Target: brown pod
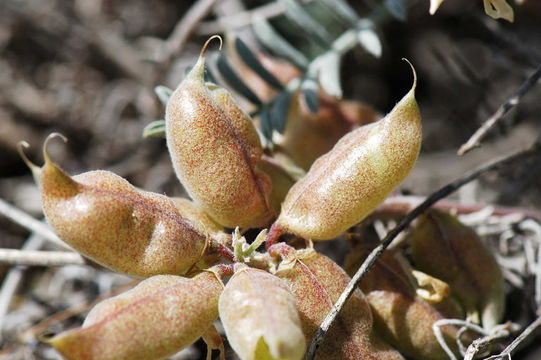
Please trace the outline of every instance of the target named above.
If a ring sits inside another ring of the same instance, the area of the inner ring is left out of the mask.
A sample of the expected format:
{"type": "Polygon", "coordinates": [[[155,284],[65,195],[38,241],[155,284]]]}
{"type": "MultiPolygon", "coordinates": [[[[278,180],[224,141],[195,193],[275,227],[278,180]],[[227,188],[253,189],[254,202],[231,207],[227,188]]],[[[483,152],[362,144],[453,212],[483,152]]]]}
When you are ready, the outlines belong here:
{"type": "MultiPolygon", "coordinates": [[[[284,134],[277,142],[282,150],[294,160],[296,164],[305,170],[309,169],[316,159],[330,151],[341,138],[349,132],[360,125],[365,125],[378,120],[380,116],[375,110],[364,104],[354,101],[336,100],[322,93],[320,97],[321,104],[318,114],[312,114],[303,103],[296,116],[288,118],[284,134]]],[[[299,101],[299,97],[295,96],[292,101],[299,101]]]]}
{"type": "Polygon", "coordinates": [[[269,199],[271,188],[270,178],[257,168],[263,151],[251,118],[235,102],[230,93],[216,85],[204,82],[205,52],[212,36],[205,44],[198,61],[190,72],[173,93],[167,104],[166,111],[166,136],[168,147],[176,174],[194,201],[217,222],[228,227],[259,227],[267,225],[273,219],[274,215],[269,199]]]}
{"type": "MultiPolygon", "coordinates": [[[[283,258],[275,275],[289,283],[290,289],[297,301],[297,308],[301,316],[302,329],[308,341],[312,339],[326,316],[332,309],[334,304],[350,280],[349,276],[333,261],[311,249],[296,250],[284,244],[277,244],[270,248],[269,252],[274,256],[280,254],[283,258]]],[[[349,299],[326,335],[316,354],[316,359],[335,360],[403,360],[402,356],[376,335],[373,330],[373,320],[369,304],[360,290],[356,290],[349,299]]]]}
{"type": "Polygon", "coordinates": [[[275,276],[262,270],[254,269],[239,263],[235,268],[235,273],[229,281],[219,299],[219,312],[229,343],[242,360],[259,360],[263,359],[274,360],[301,360],[306,349],[306,341],[301,328],[299,316],[295,303],[295,299],[289,290],[287,284],[275,276]]]}
{"type": "Polygon", "coordinates": [[[43,341],[51,344],[66,358],[72,360],[154,360],[166,358],[192,343],[209,331],[218,315],[218,299],[223,287],[221,280],[212,272],[208,271],[189,279],[172,275],[159,275],[146,279],[133,289],[97,304],[89,313],[82,328],[64,332],[43,341]]]}
{"type": "MultiPolygon", "coordinates": [[[[417,290],[420,290],[406,265],[406,260],[392,250],[388,250],[377,259],[377,261],[361,282],[360,287],[367,299],[373,311],[376,331],[404,354],[420,360],[445,360],[449,358],[439,343],[434,333],[432,326],[436,321],[446,318],[464,318],[461,310],[451,298],[445,296],[438,304],[430,303],[418,295],[417,290]],[[440,304],[439,309],[443,309],[443,314],[435,307],[440,304]]],[[[368,246],[361,244],[352,249],[346,260],[345,269],[351,276],[355,273],[371,250],[368,246]]],[[[457,350],[455,341],[457,329],[451,326],[442,326],[441,330],[446,342],[451,349],[457,350]]]]}
{"type": "Polygon", "coordinates": [[[26,160],[31,167],[42,192],[42,207],[48,222],[61,239],[85,256],[110,269],[133,276],[146,277],[158,274],[184,274],[202,257],[211,240],[210,234],[201,230],[202,226],[195,226],[179,212],[174,202],[166,196],[139,190],[117,175],[106,171],[93,171],[70,177],[51,160],[46,151],[48,140],[60,134],[50,134],[44,145],[45,165],[40,169],[26,160]]]}
{"type": "Polygon", "coordinates": [[[379,121],[362,127],[345,135],[334,147],[331,151],[319,158],[312,166],[307,174],[292,187],[283,204],[281,213],[275,224],[284,231],[315,240],[325,240],[334,238],[366,217],[408,174],[415,164],[421,146],[421,120],[418,107],[414,95],[416,79],[412,88],[387,116],[379,121]]]}
{"type": "Polygon", "coordinates": [[[457,218],[449,214],[435,210],[430,210],[419,219],[413,230],[408,237],[412,250],[412,256],[417,268],[448,283],[466,311],[468,318],[472,321],[482,323],[483,327],[489,329],[496,325],[502,320],[505,302],[503,284],[503,277],[499,266],[493,254],[486,247],[474,230],[459,222],[457,218]]]}

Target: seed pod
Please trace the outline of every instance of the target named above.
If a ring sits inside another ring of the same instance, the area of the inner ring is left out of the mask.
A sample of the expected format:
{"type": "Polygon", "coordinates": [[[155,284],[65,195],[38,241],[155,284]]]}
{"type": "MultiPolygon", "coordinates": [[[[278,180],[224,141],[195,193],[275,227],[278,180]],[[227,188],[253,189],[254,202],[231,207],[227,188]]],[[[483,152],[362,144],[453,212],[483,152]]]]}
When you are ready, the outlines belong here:
{"type": "MultiPolygon", "coordinates": [[[[310,249],[296,251],[284,244],[277,244],[269,249],[270,254],[276,254],[282,252],[283,261],[279,265],[276,275],[287,282],[297,302],[297,308],[301,316],[302,329],[307,339],[312,339],[319,327],[350,280],[349,276],[335,263],[328,258],[310,249]]],[[[369,304],[360,290],[356,290],[348,300],[327,334],[316,354],[316,359],[335,360],[361,359],[366,360],[403,360],[402,356],[379,338],[372,330],[373,320],[369,304]]]]}
{"type": "Polygon", "coordinates": [[[306,176],[293,186],[283,204],[281,213],[276,223],[279,228],[305,238],[316,240],[332,239],[367,216],[409,173],[416,161],[421,146],[421,119],[414,95],[416,79],[413,87],[385,118],[375,123],[364,126],[344,136],[331,151],[318,159],[312,166],[306,176]]]}
{"type": "Polygon", "coordinates": [[[48,222],[61,239],[85,256],[110,269],[133,276],[146,277],[158,274],[185,274],[203,255],[211,240],[209,234],[201,231],[202,226],[196,227],[180,214],[173,201],[162,195],[139,190],[117,175],[106,171],[93,171],[70,177],[51,160],[46,150],[48,141],[59,134],[50,134],[44,145],[45,164],[41,169],[25,160],[32,169],[42,192],[42,207],[48,222]]]}
{"type": "MultiPolygon", "coordinates": [[[[406,259],[400,259],[401,255],[392,250],[388,250],[377,259],[377,261],[361,282],[360,287],[364,293],[373,311],[376,331],[403,354],[419,360],[445,360],[449,358],[437,340],[431,326],[437,321],[446,318],[464,318],[460,308],[448,297],[443,298],[439,304],[444,303],[441,307],[447,311],[443,314],[437,310],[434,303],[429,303],[418,295],[419,288],[410,274],[410,269],[405,267],[406,259]]],[[[360,244],[351,251],[346,259],[345,269],[351,276],[355,273],[371,250],[367,245],[360,244]]],[[[455,341],[457,329],[451,326],[442,326],[441,330],[448,346],[456,351],[455,341]]]]}
{"type": "Polygon", "coordinates": [[[274,359],[279,360],[300,360],[306,349],[306,342],[300,326],[299,315],[295,305],[295,299],[284,282],[273,275],[261,270],[250,268],[245,265],[236,265],[234,276],[228,282],[219,300],[219,313],[228,339],[232,347],[242,360],[274,359]]]}
{"type": "Polygon", "coordinates": [[[482,323],[483,327],[489,329],[498,324],[503,317],[504,303],[503,279],[500,268],[491,252],[484,245],[474,230],[462,224],[452,215],[435,210],[431,210],[420,218],[408,238],[412,249],[412,257],[415,264],[419,269],[448,283],[465,309],[470,320],[482,323]]]}
{"type": "MultiPolygon", "coordinates": [[[[312,114],[302,101],[298,116],[289,118],[285,130],[284,136],[277,142],[281,147],[301,168],[308,170],[315,160],[331,150],[336,143],[346,134],[358,126],[372,123],[380,118],[379,114],[372,108],[359,102],[339,100],[334,99],[322,93],[320,97],[321,105],[318,114],[312,114]]],[[[293,101],[299,101],[296,96],[293,101]]]]}
{"type": "Polygon", "coordinates": [[[270,201],[275,212],[276,213],[280,213],[281,205],[290,189],[294,185],[295,181],[292,175],[289,174],[279,162],[272,158],[264,157],[259,164],[260,168],[269,176],[272,181],[273,186],[270,195],[270,201]]]}
{"type": "Polygon", "coordinates": [[[176,174],[194,201],[217,222],[228,227],[257,227],[266,225],[275,217],[269,201],[271,186],[270,179],[257,166],[262,154],[262,149],[259,138],[250,118],[235,102],[229,92],[213,84],[204,82],[205,50],[213,37],[207,41],[195,66],[174,92],[166,106],[166,139],[176,174]]]}
{"type": "Polygon", "coordinates": [[[172,275],[159,275],[145,280],[128,292],[101,302],[92,309],[81,328],[64,332],[44,341],[53,345],[62,355],[71,360],[142,360],[163,359],[175,353],[194,342],[208,330],[217,317],[218,299],[224,285],[213,272],[202,273],[190,279],[172,275]]]}

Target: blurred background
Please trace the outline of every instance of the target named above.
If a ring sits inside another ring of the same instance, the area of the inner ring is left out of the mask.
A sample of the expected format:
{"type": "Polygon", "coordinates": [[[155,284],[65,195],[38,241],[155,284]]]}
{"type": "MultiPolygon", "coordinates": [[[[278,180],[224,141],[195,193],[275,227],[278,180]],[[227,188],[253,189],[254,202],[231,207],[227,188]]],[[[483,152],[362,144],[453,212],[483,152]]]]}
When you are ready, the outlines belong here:
{"type": "MultiPolygon", "coordinates": [[[[37,164],[42,164],[41,145],[49,132],[60,132],[69,139],[67,145],[57,140],[50,144],[52,158],[70,174],[99,169],[114,171],[138,187],[169,195],[182,195],[183,191],[173,172],[163,139],[141,137],[146,124],[164,118],[164,108],[154,92],[154,86],[164,85],[174,89],[182,79],[187,68],[193,65],[204,41],[212,34],[239,33],[251,47],[261,48],[250,28],[251,15],[258,13],[280,25],[284,8],[268,1],[98,0],[1,0],[0,8],[0,198],[37,218],[42,217],[39,193],[28,169],[17,153],[17,143],[23,139],[32,146],[25,152],[37,164]]],[[[434,16],[428,14],[429,0],[410,0],[404,20],[390,16],[375,25],[383,48],[378,59],[358,45],[341,59],[341,80],[345,98],[368,104],[381,113],[387,113],[411,86],[411,72],[401,58],[408,58],[416,67],[419,79],[417,97],[423,118],[424,140],[421,157],[414,171],[400,188],[401,194],[428,195],[439,187],[484,162],[533,142],[540,135],[541,87],[534,87],[489,135],[482,146],[463,157],[458,157],[455,152],[487,118],[518,89],[520,85],[541,63],[541,1],[527,0],[521,5],[511,3],[515,10],[515,23],[486,17],[481,0],[446,0],[434,16]]],[[[8,299],[9,313],[0,315],[0,355],[12,359],[58,359],[54,351],[39,345],[34,336],[40,328],[32,328],[53,314],[64,312],[63,327],[81,323],[90,302],[100,295],[131,281],[127,278],[89,267],[70,266],[62,268],[31,268],[24,275],[16,292],[8,299]]],[[[535,212],[541,211],[541,161],[539,157],[526,163],[516,164],[461,189],[454,199],[475,204],[512,206],[535,212]]],[[[21,248],[30,236],[29,231],[0,216],[0,248],[21,248]]],[[[369,14],[380,0],[348,1],[360,17],[369,14]]],[[[312,50],[286,23],[280,28],[285,37],[308,53],[312,50]]],[[[175,359],[198,359],[204,356],[202,344],[197,344],[178,355],[175,359]]],[[[539,359],[541,351],[531,346],[516,359],[539,359]]],[[[0,265],[0,282],[11,268],[0,265]]]]}

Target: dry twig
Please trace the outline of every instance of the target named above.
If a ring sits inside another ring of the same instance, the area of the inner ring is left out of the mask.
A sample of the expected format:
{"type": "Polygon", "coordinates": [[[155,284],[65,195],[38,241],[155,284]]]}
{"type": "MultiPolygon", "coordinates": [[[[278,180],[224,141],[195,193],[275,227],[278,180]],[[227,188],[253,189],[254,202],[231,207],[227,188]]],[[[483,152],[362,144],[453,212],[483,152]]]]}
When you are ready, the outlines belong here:
{"type": "Polygon", "coordinates": [[[42,237],[47,240],[52,242],[66,249],[74,250],[66,244],[56,236],[46,224],[40,221],[35,219],[31,216],[0,198],[0,214],[25,228],[42,237]]]}
{"type": "Polygon", "coordinates": [[[458,155],[461,156],[473,149],[479,146],[481,141],[489,130],[510,110],[519,103],[521,99],[537,82],[541,76],[541,66],[539,66],[536,71],[529,76],[512,97],[508,99],[505,103],[501,105],[495,113],[474,133],[466,143],[462,145],[458,151],[458,155]]]}
{"type": "Polygon", "coordinates": [[[337,301],[320,326],[309,347],[306,357],[307,360],[311,360],[315,358],[316,351],[323,340],[330,327],[348,299],[378,258],[398,235],[409,226],[412,221],[428,209],[439,200],[447,196],[486,172],[493,170],[507,164],[515,162],[519,159],[537,152],[541,147],[541,142],[538,141],[530,147],[492,161],[468,173],[438,190],[432,194],[422,203],[410,212],[396,227],[392,229],[382,241],[381,244],[370,253],[344,290],[337,301]]]}
{"type": "Polygon", "coordinates": [[[197,0],[190,8],[183,17],[176,25],[172,33],[165,43],[165,62],[168,62],[173,56],[181,51],[189,37],[198,23],[208,14],[213,6],[218,0],[197,0]]]}
{"type": "Polygon", "coordinates": [[[486,360],[490,360],[501,359],[499,360],[507,359],[511,359],[511,355],[517,350],[518,346],[538,329],[541,325],[541,316],[540,316],[535,320],[527,327],[524,330],[517,338],[503,350],[500,354],[488,357],[486,360]]]}
{"type": "Polygon", "coordinates": [[[75,252],[57,251],[18,250],[17,249],[0,249],[0,264],[20,265],[39,266],[60,266],[73,264],[78,265],[83,265],[87,263],[82,256],[75,252]]]}

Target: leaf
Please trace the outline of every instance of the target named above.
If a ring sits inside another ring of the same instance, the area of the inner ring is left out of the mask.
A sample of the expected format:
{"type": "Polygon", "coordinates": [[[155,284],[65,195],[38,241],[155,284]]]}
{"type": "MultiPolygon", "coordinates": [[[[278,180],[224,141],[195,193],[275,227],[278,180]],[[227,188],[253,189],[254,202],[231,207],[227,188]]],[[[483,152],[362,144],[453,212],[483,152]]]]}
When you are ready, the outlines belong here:
{"type": "Polygon", "coordinates": [[[382,46],[381,41],[379,37],[374,28],[374,24],[368,20],[361,20],[364,22],[364,26],[361,26],[357,33],[358,40],[360,45],[369,53],[376,57],[376,58],[380,58],[382,53],[382,46]]]}
{"type": "Polygon", "coordinates": [[[271,114],[271,119],[272,128],[281,134],[283,134],[287,120],[292,98],[292,94],[286,91],[285,91],[277,95],[272,105],[271,114]]]}
{"type": "Polygon", "coordinates": [[[506,20],[510,22],[514,22],[514,12],[512,7],[508,4],[506,0],[484,0],[484,6],[486,14],[495,19],[501,18],[506,20]]]}
{"type": "Polygon", "coordinates": [[[265,68],[253,53],[249,47],[238,36],[235,40],[235,47],[240,57],[247,66],[251,69],[260,77],[264,80],[271,86],[280,91],[284,89],[284,88],[280,81],[265,68]]]}
{"type": "Polygon", "coordinates": [[[338,15],[342,19],[349,23],[349,25],[355,26],[359,20],[359,18],[356,12],[346,1],[342,0],[319,0],[320,3],[328,9],[338,15]]]}
{"type": "Polygon", "coordinates": [[[262,43],[269,49],[273,51],[278,55],[288,60],[302,69],[306,69],[310,61],[299,51],[294,47],[274,29],[274,27],[263,16],[255,14],[253,17],[252,26],[255,34],[262,43]]]}
{"type": "Polygon", "coordinates": [[[307,77],[302,81],[301,86],[301,90],[307,106],[311,113],[316,114],[319,110],[319,87],[317,81],[311,77],[307,77]]]}
{"type": "Polygon", "coordinates": [[[385,8],[389,11],[389,13],[397,19],[401,21],[406,21],[407,17],[407,15],[406,0],[384,0],[384,4],[385,8]]]}
{"type": "Polygon", "coordinates": [[[301,30],[304,31],[317,41],[325,48],[329,48],[333,41],[333,37],[326,31],[324,27],[320,24],[295,0],[277,0],[283,4],[286,10],[286,16],[293,22],[298,25],[301,30]]]}
{"type": "Polygon", "coordinates": [[[255,93],[246,85],[232,68],[225,56],[220,55],[217,62],[217,67],[224,78],[229,85],[236,91],[248,100],[254,104],[259,106],[263,105],[261,101],[255,93]]]}
{"type": "Polygon", "coordinates": [[[145,138],[152,137],[160,137],[165,138],[165,120],[158,120],[152,122],[145,126],[142,136],[145,138]]]}
{"type": "Polygon", "coordinates": [[[272,142],[272,137],[273,129],[271,121],[271,117],[269,111],[265,109],[261,111],[259,115],[260,119],[260,125],[261,131],[264,137],[271,142],[272,142]]]}
{"type": "Polygon", "coordinates": [[[330,51],[323,56],[320,61],[319,76],[319,81],[323,89],[329,95],[338,99],[342,98],[342,91],[340,77],[340,63],[341,57],[339,53],[334,51],[330,51]]]}
{"type": "Polygon", "coordinates": [[[165,86],[159,85],[154,88],[155,93],[158,97],[164,106],[166,106],[173,92],[173,90],[165,86]]]}

